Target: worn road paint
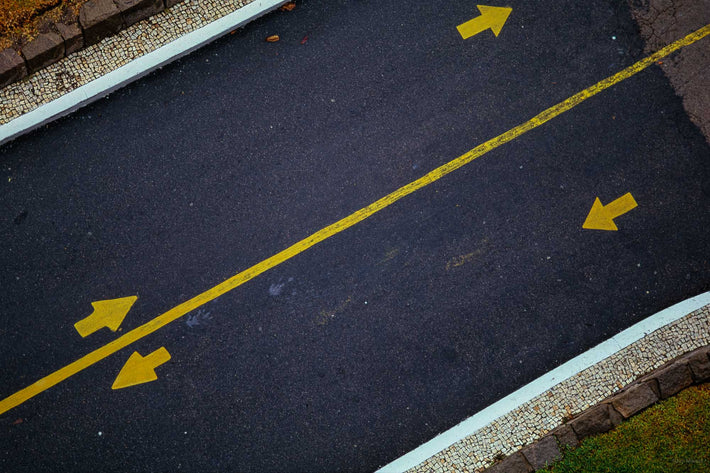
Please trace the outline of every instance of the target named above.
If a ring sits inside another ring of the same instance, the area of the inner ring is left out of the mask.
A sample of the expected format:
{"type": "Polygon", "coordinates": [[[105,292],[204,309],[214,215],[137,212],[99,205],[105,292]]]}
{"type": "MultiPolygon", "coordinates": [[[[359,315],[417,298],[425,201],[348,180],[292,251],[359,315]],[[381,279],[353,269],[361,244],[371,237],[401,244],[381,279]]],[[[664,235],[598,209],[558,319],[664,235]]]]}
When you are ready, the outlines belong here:
{"type": "Polygon", "coordinates": [[[138,352],[134,352],[129,358],[117,376],[112,386],[113,390],[120,389],[157,380],[157,375],[154,369],[170,360],[171,356],[165,347],[161,347],[143,358],[138,352]]]}
{"type": "Polygon", "coordinates": [[[104,327],[106,327],[115,332],[120,326],[125,317],[137,299],[137,296],[129,296],[129,297],[93,302],[92,303],[94,310],[91,315],[75,323],[74,326],[79,334],[83,337],[90,335],[104,327]]]}
{"type": "Polygon", "coordinates": [[[481,5],[477,5],[481,15],[456,27],[464,40],[490,28],[497,38],[508,17],[512,11],[512,8],[504,7],[496,7],[481,5]]]}
{"type": "Polygon", "coordinates": [[[710,35],[710,23],[704,27],[667,46],[638,62],[549,108],[527,121],[481,144],[459,157],[431,171],[425,175],[346,217],[320,230],[276,254],[235,275],[214,287],[180,304],[152,320],[126,333],[122,336],[0,401],[0,414],[4,413],[49,388],[185,315],[189,312],[241,285],[274,267],[310,248],[318,243],[351,227],[410,194],[432,183],[494,149],[541,125],[578,105],[589,98],[643,70],[668,55],[705,37],[710,35]]]}
{"type": "Polygon", "coordinates": [[[600,200],[597,196],[583,225],[584,229],[591,229],[613,231],[619,230],[613,220],[637,207],[637,204],[631,193],[628,193],[606,205],[602,205],[600,200]]]}

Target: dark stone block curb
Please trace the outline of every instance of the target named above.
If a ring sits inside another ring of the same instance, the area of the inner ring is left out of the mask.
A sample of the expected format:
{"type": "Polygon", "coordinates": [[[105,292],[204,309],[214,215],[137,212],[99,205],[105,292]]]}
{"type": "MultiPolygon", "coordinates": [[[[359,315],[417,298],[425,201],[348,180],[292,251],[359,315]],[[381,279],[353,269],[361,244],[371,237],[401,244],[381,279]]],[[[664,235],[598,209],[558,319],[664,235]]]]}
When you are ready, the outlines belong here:
{"type": "Polygon", "coordinates": [[[486,470],[486,473],[529,473],[534,471],[533,467],[530,465],[520,452],[516,452],[493,466],[486,470]]]}
{"type": "Polygon", "coordinates": [[[562,456],[559,448],[557,439],[553,435],[549,435],[527,447],[524,448],[521,452],[534,470],[542,469],[560,459],[562,456]]]}
{"type": "Polygon", "coordinates": [[[79,24],[78,16],[70,16],[63,19],[55,25],[65,44],[65,57],[84,48],[84,39],[83,32],[79,24]]]}
{"type": "Polygon", "coordinates": [[[486,469],[484,473],[526,473],[539,470],[561,458],[561,447],[576,448],[584,438],[609,431],[621,422],[649,407],[661,399],[665,399],[692,385],[710,381],[710,346],[706,346],[680,356],[638,379],[614,395],[598,404],[589,408],[566,423],[556,428],[539,440],[486,469]]]}
{"type": "Polygon", "coordinates": [[[113,0],[90,0],[81,6],[79,17],[79,21],[84,33],[84,39],[85,45],[92,45],[97,43],[103,39],[116,33],[124,27],[123,19],[119,9],[113,0]]]}
{"type": "Polygon", "coordinates": [[[576,434],[579,440],[592,436],[607,432],[620,423],[623,418],[610,404],[602,403],[588,409],[577,417],[569,422],[569,424],[576,434]]]}
{"type": "Polygon", "coordinates": [[[653,404],[659,400],[658,395],[647,382],[631,386],[628,390],[621,392],[612,399],[611,404],[624,418],[628,418],[653,404]]]}
{"type": "Polygon", "coordinates": [[[126,27],[160,12],[164,10],[165,6],[163,0],[115,0],[115,2],[122,15],[126,27]]]}
{"type": "Polygon", "coordinates": [[[90,0],[81,7],[78,16],[68,13],[58,22],[47,25],[46,31],[25,45],[18,51],[10,48],[0,51],[0,88],[21,80],[29,74],[48,66],[71,54],[117,33],[124,28],[158,13],[179,3],[184,0],[90,0]]]}
{"type": "Polygon", "coordinates": [[[22,48],[22,55],[25,59],[28,71],[32,73],[57,61],[65,56],[65,44],[63,38],[55,32],[41,34],[22,48]]]}
{"type": "Polygon", "coordinates": [[[27,76],[27,68],[23,58],[16,50],[10,48],[0,51],[0,87],[3,87],[9,84],[17,81],[27,76]]]}

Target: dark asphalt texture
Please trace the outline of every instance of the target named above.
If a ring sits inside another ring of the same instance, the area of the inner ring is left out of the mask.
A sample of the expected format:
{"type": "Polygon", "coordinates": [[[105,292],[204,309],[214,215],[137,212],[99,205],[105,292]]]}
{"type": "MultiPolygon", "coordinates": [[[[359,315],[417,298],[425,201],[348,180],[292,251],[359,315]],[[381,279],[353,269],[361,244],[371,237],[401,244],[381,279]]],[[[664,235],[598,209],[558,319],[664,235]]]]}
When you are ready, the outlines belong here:
{"type": "MultiPolygon", "coordinates": [[[[201,472],[370,471],[384,465],[558,365],[661,309],[710,289],[710,148],[656,65],[481,158],[0,416],[0,472],[201,472]],[[145,355],[163,345],[173,358],[158,369],[158,381],[117,391],[109,387],[133,349],[145,355]],[[590,231],[580,227],[597,195],[605,204],[630,191],[640,206],[617,220],[619,232],[590,231]]],[[[517,2],[498,39],[489,31],[464,42],[454,27],[478,14],[474,2],[302,1],[293,12],[276,12],[86,108],[0,148],[0,397],[4,398],[118,336],[105,329],[82,340],[72,324],[91,313],[91,301],[139,295],[122,326],[124,333],[403,185],[641,58],[643,46],[624,2],[517,2]],[[278,44],[263,41],[270,34],[280,34],[278,44]]]]}

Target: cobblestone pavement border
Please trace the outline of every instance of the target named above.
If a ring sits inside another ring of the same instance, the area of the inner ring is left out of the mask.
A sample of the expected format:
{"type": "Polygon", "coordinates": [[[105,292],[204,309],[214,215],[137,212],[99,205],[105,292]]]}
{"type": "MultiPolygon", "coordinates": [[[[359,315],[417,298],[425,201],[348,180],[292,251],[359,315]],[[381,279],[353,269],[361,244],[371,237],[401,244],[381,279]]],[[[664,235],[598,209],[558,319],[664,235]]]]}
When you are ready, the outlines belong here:
{"type": "Polygon", "coordinates": [[[284,4],[287,0],[184,0],[93,45],[78,51],[20,81],[0,89],[0,144],[91,102],[169,62],[186,54],[206,43],[284,4]]]}
{"type": "Polygon", "coordinates": [[[625,387],[616,394],[589,408],[552,431],[539,440],[488,468],[484,473],[530,473],[543,469],[561,459],[563,447],[576,448],[585,438],[610,431],[624,420],[629,419],[657,402],[668,398],[693,385],[702,384],[710,381],[710,344],[677,357],[625,387]]]}
{"type": "Polygon", "coordinates": [[[436,473],[482,472],[501,458],[508,457],[531,445],[562,426],[588,409],[617,394],[643,376],[686,353],[710,345],[710,291],[676,305],[645,320],[541,377],[408,454],[383,467],[379,472],[436,473]]]}

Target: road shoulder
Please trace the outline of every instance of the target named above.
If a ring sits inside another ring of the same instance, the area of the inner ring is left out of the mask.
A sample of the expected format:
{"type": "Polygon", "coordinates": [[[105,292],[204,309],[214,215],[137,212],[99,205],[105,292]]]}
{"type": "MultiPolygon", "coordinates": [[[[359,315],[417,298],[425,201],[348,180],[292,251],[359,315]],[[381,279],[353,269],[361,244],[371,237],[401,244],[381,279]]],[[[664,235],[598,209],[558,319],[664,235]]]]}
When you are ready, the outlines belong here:
{"type": "Polygon", "coordinates": [[[710,344],[710,334],[707,330],[710,320],[710,291],[670,307],[648,318],[542,376],[425,444],[382,468],[378,472],[481,472],[501,459],[518,453],[521,449],[534,443],[594,406],[618,393],[638,379],[682,355],[710,344]]]}

